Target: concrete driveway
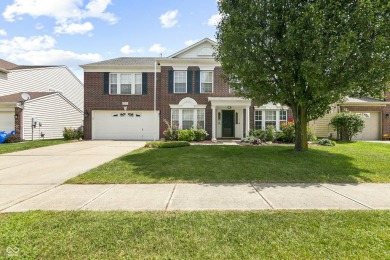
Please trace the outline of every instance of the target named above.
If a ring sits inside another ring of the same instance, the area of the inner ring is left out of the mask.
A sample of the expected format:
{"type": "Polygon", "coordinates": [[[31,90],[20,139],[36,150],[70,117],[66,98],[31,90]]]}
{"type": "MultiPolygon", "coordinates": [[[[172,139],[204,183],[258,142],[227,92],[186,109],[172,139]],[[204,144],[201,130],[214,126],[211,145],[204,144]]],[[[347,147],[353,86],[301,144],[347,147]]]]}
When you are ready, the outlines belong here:
{"type": "Polygon", "coordinates": [[[52,146],[0,155],[0,210],[8,206],[19,202],[60,185],[65,181],[82,173],[90,169],[98,166],[127,153],[144,146],[145,142],[139,141],[83,141],[52,146]]]}

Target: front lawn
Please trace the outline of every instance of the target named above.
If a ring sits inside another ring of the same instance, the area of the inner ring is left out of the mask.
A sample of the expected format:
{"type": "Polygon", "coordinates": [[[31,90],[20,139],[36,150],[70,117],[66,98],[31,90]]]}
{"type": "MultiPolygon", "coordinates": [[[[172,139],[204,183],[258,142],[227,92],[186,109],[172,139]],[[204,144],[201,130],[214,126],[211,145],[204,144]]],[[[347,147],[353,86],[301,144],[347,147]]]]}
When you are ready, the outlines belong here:
{"type": "Polygon", "coordinates": [[[69,142],[62,139],[58,139],[56,140],[46,140],[28,141],[21,143],[4,143],[0,144],[0,154],[10,153],[13,152],[31,149],[42,147],[49,146],[66,143],[69,142]]]}
{"type": "Polygon", "coordinates": [[[7,257],[7,248],[12,248],[22,259],[390,259],[390,211],[273,211],[251,212],[148,212],[137,213],[125,212],[36,212],[0,214],[0,255],[7,257]]]}
{"type": "Polygon", "coordinates": [[[389,160],[390,156],[390,145],[374,143],[356,142],[352,143],[339,143],[334,147],[312,146],[308,152],[294,152],[292,146],[195,146],[167,149],[140,149],[105,164],[67,181],[67,183],[155,183],[190,182],[228,182],[232,183],[243,182],[272,182],[295,183],[327,182],[334,183],[381,182],[390,182],[389,160]]]}

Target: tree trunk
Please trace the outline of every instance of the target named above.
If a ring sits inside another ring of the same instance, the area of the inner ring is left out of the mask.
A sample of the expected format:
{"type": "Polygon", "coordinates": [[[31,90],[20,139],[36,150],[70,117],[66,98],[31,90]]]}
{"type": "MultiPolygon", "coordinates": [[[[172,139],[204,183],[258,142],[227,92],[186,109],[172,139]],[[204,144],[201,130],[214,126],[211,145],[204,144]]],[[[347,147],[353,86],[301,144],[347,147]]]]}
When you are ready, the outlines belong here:
{"type": "Polygon", "coordinates": [[[295,151],[304,151],[308,150],[307,133],[307,122],[308,124],[305,108],[302,107],[298,105],[294,110],[293,108],[293,115],[295,123],[295,132],[296,136],[295,141],[295,151]]]}

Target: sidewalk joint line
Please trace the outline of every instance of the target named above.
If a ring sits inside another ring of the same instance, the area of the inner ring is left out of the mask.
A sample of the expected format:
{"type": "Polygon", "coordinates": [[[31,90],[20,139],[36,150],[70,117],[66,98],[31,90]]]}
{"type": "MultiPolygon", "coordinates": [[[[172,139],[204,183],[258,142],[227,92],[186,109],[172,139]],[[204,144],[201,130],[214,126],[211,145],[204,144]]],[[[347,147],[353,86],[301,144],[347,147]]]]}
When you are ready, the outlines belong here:
{"type": "Polygon", "coordinates": [[[98,194],[98,195],[93,198],[89,200],[85,203],[79,208],[76,210],[82,210],[82,209],[96,200],[110,190],[116,185],[114,184],[112,184],[112,185],[102,192],[98,194]]]}
{"type": "Polygon", "coordinates": [[[271,209],[275,209],[271,203],[271,202],[266,199],[265,196],[263,196],[259,190],[255,187],[253,183],[250,183],[250,184],[255,190],[262,199],[269,205],[271,209]]]}
{"type": "Polygon", "coordinates": [[[57,188],[58,187],[64,184],[57,184],[50,188],[32,196],[21,200],[11,205],[4,208],[0,208],[0,212],[4,212],[3,211],[8,209],[12,207],[22,203],[26,201],[34,198],[42,194],[57,188]]]}
{"type": "Polygon", "coordinates": [[[328,187],[327,187],[320,183],[319,185],[322,187],[323,187],[339,195],[355,202],[363,206],[369,208],[367,209],[371,209],[373,210],[375,209],[359,201],[347,196],[332,189],[328,187]]]}
{"type": "Polygon", "coordinates": [[[174,193],[176,188],[177,184],[175,184],[170,195],[169,199],[167,205],[166,203],[165,211],[167,211],[172,199],[174,193]]]}

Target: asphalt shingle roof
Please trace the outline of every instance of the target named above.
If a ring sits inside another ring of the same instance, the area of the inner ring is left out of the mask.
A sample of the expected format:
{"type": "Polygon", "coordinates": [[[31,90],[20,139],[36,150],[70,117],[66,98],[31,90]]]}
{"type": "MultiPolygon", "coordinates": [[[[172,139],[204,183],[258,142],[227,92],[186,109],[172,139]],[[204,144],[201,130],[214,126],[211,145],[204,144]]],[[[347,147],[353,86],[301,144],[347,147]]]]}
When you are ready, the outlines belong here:
{"type": "Polygon", "coordinates": [[[19,92],[21,93],[9,94],[11,95],[0,96],[0,103],[5,102],[18,102],[23,101],[23,98],[21,96],[22,93],[28,93],[30,96],[30,100],[33,99],[34,99],[48,95],[55,93],[56,92],[19,92]]]}
{"type": "Polygon", "coordinates": [[[102,61],[83,65],[81,66],[153,66],[156,59],[159,59],[156,57],[119,57],[121,58],[116,58],[102,61]]]}
{"type": "Polygon", "coordinates": [[[0,68],[8,70],[18,66],[18,65],[15,64],[2,59],[0,59],[0,68]]]}

